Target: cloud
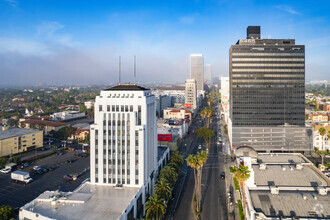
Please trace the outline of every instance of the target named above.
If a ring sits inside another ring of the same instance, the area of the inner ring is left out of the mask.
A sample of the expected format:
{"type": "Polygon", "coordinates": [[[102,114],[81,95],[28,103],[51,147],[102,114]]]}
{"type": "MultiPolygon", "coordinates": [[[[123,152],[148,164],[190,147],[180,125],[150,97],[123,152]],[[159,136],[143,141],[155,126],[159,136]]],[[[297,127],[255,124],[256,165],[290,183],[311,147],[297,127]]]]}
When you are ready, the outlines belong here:
{"type": "Polygon", "coordinates": [[[44,38],[49,41],[65,46],[72,47],[79,45],[80,44],[72,39],[73,37],[69,34],[65,34],[57,33],[61,30],[65,28],[65,26],[55,21],[44,21],[36,27],[37,31],[37,36],[40,38],[44,38]]]}
{"type": "Polygon", "coordinates": [[[193,24],[195,20],[194,16],[183,16],[179,18],[179,21],[180,23],[190,25],[188,24],[193,24]]]}
{"type": "Polygon", "coordinates": [[[31,55],[36,56],[52,54],[48,47],[44,44],[32,41],[23,40],[17,39],[4,38],[0,38],[0,54],[10,53],[14,53],[22,55],[31,55]]]}
{"type": "Polygon", "coordinates": [[[6,0],[6,1],[9,5],[13,7],[17,7],[18,5],[18,1],[14,0],[6,0]]]}
{"type": "Polygon", "coordinates": [[[280,5],[276,6],[273,6],[278,9],[289,13],[295,15],[300,15],[301,13],[295,10],[291,7],[286,5],[280,5]]]}

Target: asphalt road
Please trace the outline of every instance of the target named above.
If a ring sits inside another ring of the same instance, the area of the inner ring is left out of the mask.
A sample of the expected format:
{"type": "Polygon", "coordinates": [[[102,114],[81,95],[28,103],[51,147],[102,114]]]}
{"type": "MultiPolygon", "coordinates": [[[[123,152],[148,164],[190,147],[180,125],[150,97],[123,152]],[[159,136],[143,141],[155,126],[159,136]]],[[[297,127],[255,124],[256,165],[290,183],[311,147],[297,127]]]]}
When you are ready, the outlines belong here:
{"type": "Polygon", "coordinates": [[[81,184],[81,182],[88,178],[90,174],[88,169],[90,165],[90,160],[89,156],[85,158],[78,158],[73,155],[80,152],[66,152],[63,156],[54,155],[40,160],[26,168],[22,170],[28,172],[29,172],[34,181],[26,185],[23,183],[12,181],[9,174],[4,174],[0,173],[0,205],[9,205],[15,208],[20,207],[24,205],[34,199],[42,193],[47,190],[51,190],[72,191],[81,184]],[[47,173],[40,175],[33,174],[32,170],[32,166],[36,165],[43,167],[54,166],[56,167],[56,169],[47,173]],[[83,173],[77,180],[69,182],[64,180],[63,176],[67,174],[78,174],[83,173]],[[74,160],[74,162],[70,164],[65,162],[70,159],[74,160]]]}
{"type": "MultiPolygon", "coordinates": [[[[220,172],[224,170],[224,157],[222,147],[217,145],[218,135],[218,126],[217,119],[215,117],[210,127],[216,132],[216,136],[211,142],[208,159],[203,169],[202,180],[202,219],[227,219],[228,215],[226,199],[226,193],[225,180],[220,179],[220,172]]],[[[191,205],[193,197],[194,185],[194,181],[193,170],[188,167],[186,173],[186,178],[182,188],[181,196],[178,201],[178,205],[175,212],[172,217],[167,219],[179,219],[177,220],[186,219],[193,220],[194,218],[191,205]]],[[[187,146],[187,154],[196,153],[199,144],[203,144],[205,140],[198,138],[195,135],[190,138],[191,146],[187,146]]],[[[203,126],[202,123],[195,123],[192,128],[196,131],[199,127],[203,126]]]]}

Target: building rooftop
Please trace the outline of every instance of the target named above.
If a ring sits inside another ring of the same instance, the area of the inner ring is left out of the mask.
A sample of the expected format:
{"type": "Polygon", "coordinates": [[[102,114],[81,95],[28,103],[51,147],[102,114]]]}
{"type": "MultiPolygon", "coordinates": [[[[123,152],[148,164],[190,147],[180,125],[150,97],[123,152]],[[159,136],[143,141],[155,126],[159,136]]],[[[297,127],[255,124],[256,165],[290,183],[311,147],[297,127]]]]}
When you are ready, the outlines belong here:
{"type": "Polygon", "coordinates": [[[252,203],[254,208],[256,212],[262,213],[268,217],[284,217],[315,218],[326,219],[330,218],[330,195],[318,195],[317,192],[307,192],[285,191],[280,191],[279,195],[274,195],[267,191],[255,191],[251,190],[250,193],[252,203]]]}
{"type": "Polygon", "coordinates": [[[130,210],[125,210],[131,202],[140,189],[141,188],[129,187],[121,187],[119,188],[111,186],[92,185],[88,182],[87,182],[73,192],[59,193],[55,191],[46,191],[34,200],[20,208],[28,211],[31,210],[39,215],[54,219],[59,219],[63,220],[67,219],[74,220],[106,219],[113,220],[117,220],[124,212],[130,210]]]}
{"type": "Polygon", "coordinates": [[[24,135],[35,133],[40,131],[38,130],[27,129],[15,128],[10,127],[6,130],[2,130],[3,128],[3,126],[0,126],[0,140],[6,139],[23,135],[24,135]]]}
{"type": "Polygon", "coordinates": [[[277,186],[292,186],[307,187],[328,186],[327,181],[326,181],[308,165],[303,165],[302,170],[296,169],[295,165],[271,165],[267,164],[265,170],[259,169],[259,165],[252,165],[254,173],[254,181],[257,186],[268,186],[272,185],[277,186]]]}
{"type": "Polygon", "coordinates": [[[258,162],[261,163],[266,163],[272,164],[270,163],[281,164],[293,164],[302,163],[306,163],[310,162],[308,161],[303,157],[299,154],[295,154],[289,153],[290,154],[282,153],[270,153],[272,154],[267,153],[263,154],[264,153],[259,153],[258,156],[258,162]]]}
{"type": "Polygon", "coordinates": [[[106,91],[142,91],[149,90],[149,89],[133,84],[119,84],[121,85],[117,85],[110,88],[106,89],[106,91]]]}
{"type": "Polygon", "coordinates": [[[68,125],[68,123],[64,122],[55,121],[51,121],[36,119],[30,119],[28,120],[20,122],[22,123],[37,124],[42,124],[46,126],[49,126],[56,127],[68,125]]]}

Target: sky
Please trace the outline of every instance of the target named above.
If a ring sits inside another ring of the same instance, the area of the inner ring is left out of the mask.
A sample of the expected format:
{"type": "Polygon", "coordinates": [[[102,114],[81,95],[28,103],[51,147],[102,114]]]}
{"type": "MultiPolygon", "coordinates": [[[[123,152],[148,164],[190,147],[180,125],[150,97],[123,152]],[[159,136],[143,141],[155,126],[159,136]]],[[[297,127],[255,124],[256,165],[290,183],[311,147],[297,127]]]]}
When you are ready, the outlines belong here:
{"type": "Polygon", "coordinates": [[[80,85],[112,84],[118,82],[118,60],[120,55],[122,62],[122,82],[134,82],[133,74],[134,54],[137,61],[137,83],[182,83],[190,76],[189,57],[191,53],[203,53],[205,63],[211,64],[213,77],[228,76],[229,48],[239,40],[246,38],[246,28],[250,25],[260,25],[262,38],[294,38],[297,44],[306,46],[306,81],[315,80],[330,80],[330,0],[279,0],[275,1],[253,0],[154,0],[147,1],[111,0],[104,1],[98,0],[91,1],[76,0],[0,0],[0,86],[12,86],[80,85]]]}

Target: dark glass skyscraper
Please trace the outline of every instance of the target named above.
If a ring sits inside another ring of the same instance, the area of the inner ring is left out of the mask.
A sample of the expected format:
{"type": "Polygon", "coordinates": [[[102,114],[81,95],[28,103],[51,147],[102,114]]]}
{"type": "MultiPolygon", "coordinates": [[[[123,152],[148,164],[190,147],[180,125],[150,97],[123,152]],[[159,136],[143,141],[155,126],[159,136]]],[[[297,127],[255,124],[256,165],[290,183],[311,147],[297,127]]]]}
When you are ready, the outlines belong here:
{"type": "Polygon", "coordinates": [[[260,39],[260,26],[249,26],[247,29],[247,39],[240,39],[236,44],[231,46],[230,51],[230,63],[229,67],[230,75],[230,114],[232,130],[231,137],[233,146],[248,145],[253,147],[257,150],[263,150],[267,151],[272,150],[301,150],[305,151],[311,147],[309,133],[305,127],[305,49],[304,45],[296,45],[294,39],[260,39]],[[299,131],[296,135],[291,132],[299,131]]]}

